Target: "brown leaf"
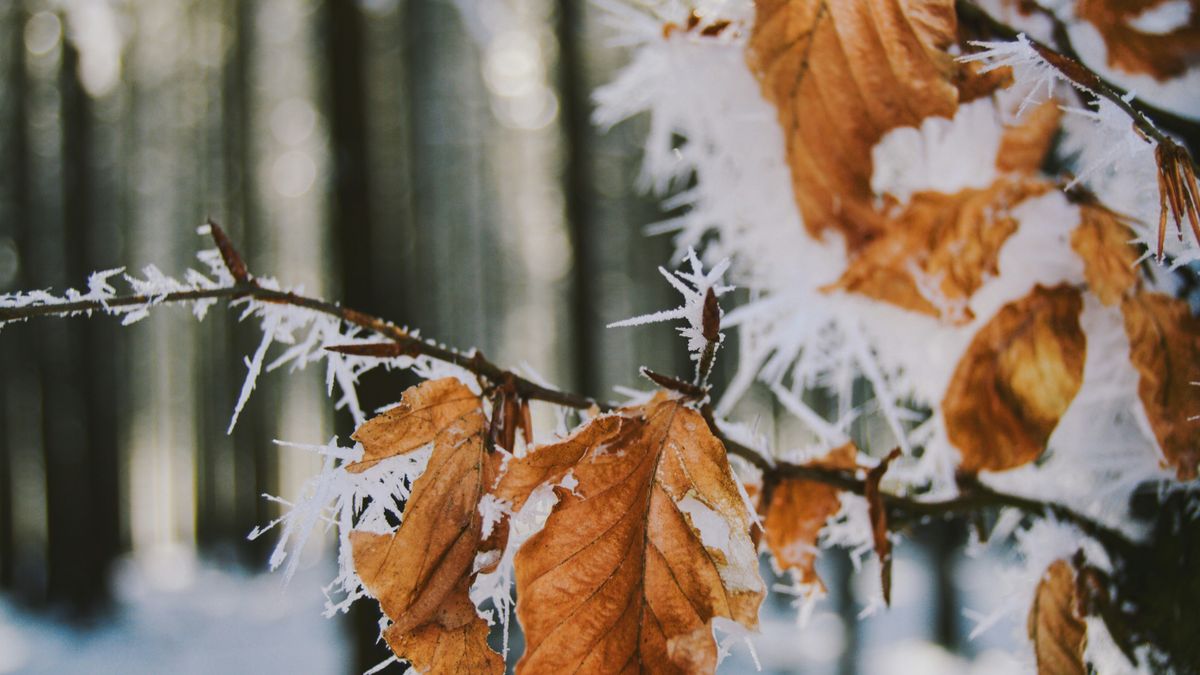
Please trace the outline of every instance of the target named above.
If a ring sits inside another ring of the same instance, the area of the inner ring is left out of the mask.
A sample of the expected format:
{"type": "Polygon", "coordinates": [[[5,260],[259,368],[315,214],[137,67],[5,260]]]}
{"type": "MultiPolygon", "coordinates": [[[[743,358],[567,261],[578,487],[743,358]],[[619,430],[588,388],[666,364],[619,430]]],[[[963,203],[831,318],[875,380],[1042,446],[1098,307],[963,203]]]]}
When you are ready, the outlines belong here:
{"type": "Polygon", "coordinates": [[[1047,675],[1083,675],[1087,672],[1084,662],[1083,654],[1086,638],[1086,624],[1077,613],[1077,601],[1075,572],[1069,561],[1060,559],[1050,565],[1039,582],[1027,620],[1027,630],[1034,647],[1039,673],[1047,675]]]}
{"type": "Polygon", "coordinates": [[[892,554],[892,545],[888,535],[887,513],[880,487],[881,481],[890,465],[901,453],[900,448],[895,448],[879,464],[868,471],[864,487],[864,495],[868,504],[868,511],[871,522],[874,547],[881,566],[881,582],[883,597],[886,604],[890,605],[892,554]]]}
{"type": "Polygon", "coordinates": [[[399,404],[368,421],[357,429],[352,438],[364,446],[363,459],[346,467],[353,473],[364,471],[384,459],[414,451],[433,441],[437,435],[459,419],[481,409],[479,398],[460,382],[452,377],[422,383],[405,391],[399,404]]]}
{"type": "Polygon", "coordinates": [[[961,470],[968,472],[1011,469],[1037,459],[1044,450],[1049,437],[1081,386],[1087,339],[1078,324],[1083,302],[1079,290],[1064,284],[1049,289],[1039,285],[1027,297],[1007,304],[977,333],[956,368],[941,405],[948,437],[962,454],[961,470]]]}
{"type": "Polygon", "coordinates": [[[1193,315],[1186,301],[1155,293],[1143,293],[1126,298],[1122,304],[1126,330],[1130,343],[1130,358],[1139,374],[1139,395],[1159,444],[1169,465],[1174,467],[1180,480],[1194,480],[1197,476],[1197,465],[1200,459],[1200,387],[1194,383],[1200,382],[1200,319],[1193,315]]]}
{"type": "Polygon", "coordinates": [[[1191,12],[1189,22],[1165,34],[1143,33],[1129,22],[1143,12],[1159,6],[1171,0],[1078,0],[1074,11],[1079,18],[1092,24],[1100,33],[1105,43],[1109,67],[1135,74],[1147,74],[1161,81],[1179,76],[1200,58],[1200,0],[1190,0],[1191,12]]]}
{"type": "Polygon", "coordinates": [[[935,192],[916,193],[902,212],[892,218],[887,233],[866,246],[838,281],[828,288],[855,292],[911,310],[957,322],[967,322],[972,316],[967,303],[986,277],[998,274],[997,264],[1002,246],[1019,226],[1010,211],[1025,199],[1042,194],[1050,189],[1050,184],[1042,180],[1020,177],[1000,178],[987,189],[966,189],[951,195],[935,192]]]}
{"type": "Polygon", "coordinates": [[[364,444],[365,459],[350,468],[358,471],[382,459],[409,452],[432,441],[434,447],[425,472],[414,481],[399,529],[387,535],[360,531],[351,532],[355,568],[369,594],[376,598],[392,623],[383,635],[397,656],[410,661],[416,669],[429,673],[504,672],[503,660],[487,646],[488,624],[477,615],[468,595],[475,557],[481,546],[482,521],[477,506],[484,492],[494,484],[499,467],[499,456],[486,452],[486,421],[479,398],[453,377],[421,384],[406,391],[400,405],[363,424],[353,437],[364,444]]]}
{"type": "Polygon", "coordinates": [[[720,441],[712,435],[702,416],[665,392],[646,404],[594,419],[570,438],[512,461],[496,493],[518,505],[537,484],[560,482],[569,472],[575,480],[574,489],[555,488],[559,499],[542,530],[526,542],[516,555],[517,613],[527,638],[527,649],[517,669],[524,673],[713,672],[717,650],[710,632],[713,617],[727,617],[754,629],[764,589],[757,571],[757,555],[749,537],[750,521],[720,441]]]}
{"type": "Polygon", "coordinates": [[[884,222],[873,206],[871,148],[889,129],[916,125],[928,116],[953,116],[959,98],[955,84],[959,67],[946,49],[957,39],[954,0],[756,0],[757,17],[748,44],[748,63],[761,81],[765,97],[776,106],[785,138],[795,197],[809,233],[819,237],[827,228],[842,232],[852,248],[858,248],[884,229],[884,222]]]}
{"type": "MultiPolygon", "coordinates": [[[[817,575],[815,568],[818,538],[827,520],[840,510],[839,490],[835,487],[815,481],[791,478],[785,478],[770,490],[770,500],[764,516],[765,540],[779,568],[795,570],[800,584],[823,584],[817,575]]],[[[851,470],[855,469],[857,450],[851,442],[832,450],[823,457],[804,466],[851,470]]]]}
{"type": "Polygon", "coordinates": [[[1104,304],[1113,305],[1120,302],[1121,298],[1133,288],[1137,278],[1135,265],[1139,255],[1133,243],[1134,234],[1122,216],[1098,204],[1086,203],[1079,206],[1080,222],[1071,235],[1071,246],[1083,261],[1085,274],[1089,287],[1104,304]]]}
{"type": "Polygon", "coordinates": [[[1041,168],[1059,127],[1062,113],[1057,100],[1050,98],[1025,113],[1016,124],[1006,125],[997,154],[997,168],[1004,172],[1014,172],[1033,173],[1041,168]]]}

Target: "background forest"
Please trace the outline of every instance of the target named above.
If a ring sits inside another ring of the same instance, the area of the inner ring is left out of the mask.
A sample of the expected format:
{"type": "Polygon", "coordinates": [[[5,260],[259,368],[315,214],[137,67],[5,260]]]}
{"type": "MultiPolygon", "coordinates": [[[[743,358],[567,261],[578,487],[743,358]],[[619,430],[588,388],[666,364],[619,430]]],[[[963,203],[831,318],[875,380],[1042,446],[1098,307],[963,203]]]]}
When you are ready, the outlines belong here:
{"type": "MultiPolygon", "coordinates": [[[[629,55],[611,44],[610,13],[589,2],[542,0],[15,0],[0,7],[0,293],[77,286],[91,271],[153,264],[169,272],[187,267],[206,242],[194,230],[207,216],[222,224],[256,270],[461,347],[476,346],[494,362],[522,367],[565,389],[600,398],[634,384],[639,366],[685,374],[693,368],[673,328],[610,330],[605,325],[677,302],[656,272],[677,250],[668,236],[647,236],[643,226],[677,214],[636,189],[648,119],[640,115],[602,132],[592,124],[592,91],[613,79],[629,55]]],[[[279,577],[263,577],[273,542],[245,536],[281,514],[267,495],[293,496],[322,459],[275,443],[279,439],[319,444],[354,430],[349,415],[333,412],[319,372],[265,374],[231,434],[228,420],[261,332],[231,312],[214,312],[199,325],[179,308],[162,310],[128,329],[107,318],[15,323],[0,333],[0,672],[110,672],[362,672],[387,658],[373,602],[358,603],[348,618],[322,619],[320,585],[332,575],[330,541],[311,545],[296,582],[281,590],[279,577]]],[[[988,606],[999,591],[990,581],[1005,551],[967,558],[961,550],[969,535],[962,523],[934,522],[919,526],[896,552],[893,607],[864,620],[878,577],[854,574],[850,555],[826,550],[819,564],[830,593],[801,632],[788,595],[769,596],[755,658],[739,645],[721,671],[802,672],[1010,672],[1006,650],[1024,617],[1011,617],[976,638],[966,608],[988,606]]],[[[737,411],[780,447],[806,435],[765,387],[753,386],[737,411]]],[[[415,377],[381,369],[366,374],[357,389],[364,411],[392,403],[415,377]]],[[[738,345],[732,333],[712,378],[719,387],[734,375],[738,345]]],[[[862,448],[886,433],[879,419],[865,419],[847,431],[862,448]]],[[[1181,294],[1196,294],[1192,273],[1183,268],[1181,294]]],[[[870,387],[858,381],[854,394],[866,401],[870,387]]],[[[781,579],[764,563],[767,585],[781,579]]]]}
{"type": "MultiPolygon", "coordinates": [[[[153,263],[165,270],[188,265],[204,242],[194,229],[208,215],[225,225],[253,264],[325,296],[480,350],[504,363],[528,363],[549,379],[597,394],[629,380],[643,362],[667,370],[688,364],[670,328],[618,333],[602,326],[668,302],[654,267],[670,259],[670,241],[643,237],[638,227],[656,218],[657,206],[633,191],[641,141],[636,121],[602,135],[588,123],[590,90],[610,78],[621,54],[599,46],[606,33],[590,3],[484,2],[466,24],[453,2],[262,0],[20,2],[0,4],[0,291],[71,286],[93,270],[153,263]]],[[[264,377],[233,435],[225,433],[258,329],[217,313],[200,325],[172,309],[129,330],[107,320],[17,325],[0,333],[0,580],[9,614],[0,636],[0,672],[61,672],[17,629],[31,615],[82,622],[82,641],[122,612],[112,579],[125,559],[161,590],[196,584],[195,562],[264,573],[270,540],[246,541],[246,533],[279,513],[261,494],[292,494],[320,460],[273,445],[276,437],[320,442],[353,429],[349,417],[334,419],[316,373],[264,377]]],[[[387,656],[386,647],[375,645],[377,610],[360,606],[361,621],[324,621],[318,603],[296,601],[341,670],[358,673],[387,656]]],[[[405,374],[372,373],[359,391],[370,409],[394,400],[411,381],[405,374]]],[[[262,602],[279,603],[318,592],[318,585],[296,583],[285,594],[274,577],[263,580],[262,602]]],[[[154,662],[113,664],[114,672],[161,672],[154,662]]]]}

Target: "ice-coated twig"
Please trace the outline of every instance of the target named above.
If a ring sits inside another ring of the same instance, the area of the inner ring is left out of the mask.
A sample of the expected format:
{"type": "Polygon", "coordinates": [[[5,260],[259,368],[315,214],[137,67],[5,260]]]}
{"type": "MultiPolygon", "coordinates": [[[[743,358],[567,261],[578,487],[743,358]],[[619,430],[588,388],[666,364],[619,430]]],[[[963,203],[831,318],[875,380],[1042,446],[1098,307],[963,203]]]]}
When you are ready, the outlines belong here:
{"type": "MultiPolygon", "coordinates": [[[[37,317],[87,315],[99,311],[115,314],[110,308],[146,307],[166,304],[225,299],[297,307],[331,318],[395,342],[397,355],[426,358],[463,369],[492,382],[510,382],[521,397],[578,409],[598,408],[607,412],[618,406],[542,385],[496,365],[476,351],[465,353],[424,340],[383,319],[291,291],[268,287],[266,279],[250,277],[238,283],[223,266],[216,276],[229,283],[215,287],[117,296],[104,291],[104,297],[86,297],[80,292],[60,299],[41,291],[18,296],[35,300],[18,304],[0,305],[0,324],[37,317]]],[[[928,517],[943,517],[1003,507],[1015,508],[1029,515],[1055,518],[1074,525],[1119,556],[1135,546],[1125,535],[1061,504],[1000,492],[972,479],[962,479],[958,496],[932,502],[893,494],[881,495],[892,523],[900,525],[928,517]]],[[[772,479],[797,478],[829,484],[854,495],[865,494],[865,481],[857,472],[771,461],[767,453],[731,440],[710,413],[707,418],[713,433],[722,440],[729,454],[740,457],[772,479]]],[[[718,283],[728,264],[723,261],[705,275],[696,256],[690,256],[692,271],[668,276],[685,297],[684,306],[668,312],[689,320],[689,327],[680,330],[698,330],[703,337],[703,299],[711,287],[716,295],[730,289],[718,283]]],[[[338,523],[339,531],[348,536],[353,508],[338,507],[329,519],[338,523]]],[[[335,610],[344,610],[357,591],[347,591],[348,600],[333,606],[335,610]]],[[[378,493],[371,505],[383,509],[388,502],[378,493]]],[[[353,587],[354,579],[338,579],[343,588],[353,587]]],[[[323,519],[305,518],[309,522],[329,522],[323,519]]],[[[361,528],[365,515],[353,526],[361,528]]],[[[276,360],[277,365],[289,362],[276,360]]]]}

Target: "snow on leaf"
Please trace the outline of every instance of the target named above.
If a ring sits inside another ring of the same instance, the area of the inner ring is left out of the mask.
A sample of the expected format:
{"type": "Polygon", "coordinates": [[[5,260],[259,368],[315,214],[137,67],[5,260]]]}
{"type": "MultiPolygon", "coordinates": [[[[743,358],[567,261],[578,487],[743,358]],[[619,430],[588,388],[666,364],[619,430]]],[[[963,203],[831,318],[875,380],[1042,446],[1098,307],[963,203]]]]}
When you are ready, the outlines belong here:
{"type": "MultiPolygon", "coordinates": [[[[1200,245],[1200,219],[1196,205],[1200,199],[1191,159],[1182,147],[1171,141],[1155,142],[1137,129],[1125,110],[1097,93],[1096,76],[1074,61],[1048,51],[1041,50],[1022,34],[1013,42],[974,42],[983,50],[963,57],[961,61],[985,63],[984,70],[1011,67],[1016,83],[1027,92],[1016,114],[1019,118],[1030,105],[1050,101],[1058,85],[1066,83],[1085,95],[1089,108],[1063,107],[1068,119],[1076,123],[1064,142],[1064,154],[1075,157],[1075,177],[1067,188],[1086,183],[1111,206],[1136,217],[1147,230],[1152,219],[1157,222],[1157,239],[1139,232],[1141,240],[1163,258],[1167,216],[1173,216],[1177,229],[1182,229],[1182,220],[1189,220],[1196,238],[1184,244],[1181,230],[1179,246],[1169,247],[1172,256],[1185,255],[1184,261],[1197,258],[1196,247],[1200,245]],[[1141,193],[1125,199],[1134,209],[1112,203],[1110,194],[1113,183],[1124,183],[1117,195],[1135,192],[1144,182],[1145,166],[1153,160],[1159,189],[1159,208],[1152,213],[1150,203],[1141,193]]],[[[1126,102],[1134,101],[1132,92],[1123,97],[1126,102]]]]}
{"type": "Polygon", "coordinates": [[[1037,588],[1033,603],[1028,613],[1027,632],[1034,646],[1039,673],[1046,675],[1084,675],[1087,671],[1084,663],[1083,654],[1087,631],[1087,626],[1077,612],[1076,572],[1068,560],[1057,560],[1047,568],[1037,588]]]}
{"type": "Polygon", "coordinates": [[[914,192],[931,191],[950,194],[969,188],[985,188],[997,181],[1000,146],[1008,133],[995,103],[988,97],[959,106],[953,117],[927,117],[916,127],[898,127],[887,132],[872,149],[872,190],[879,195],[889,195],[901,204],[907,204],[914,192]],[[971,152],[963,152],[964,147],[971,147],[971,152]]]}
{"type": "Polygon", "coordinates": [[[479,502],[499,472],[500,456],[486,450],[486,423],[481,400],[455,379],[442,379],[408,389],[400,405],[369,422],[355,434],[364,445],[364,458],[347,469],[360,472],[387,458],[403,455],[432,442],[433,450],[427,469],[414,483],[399,529],[386,535],[359,531],[351,533],[355,568],[369,593],[377,599],[391,623],[382,634],[397,656],[430,673],[503,672],[503,660],[487,646],[487,623],[478,616],[468,594],[477,554],[498,548],[483,540],[479,502]]]}
{"type": "Polygon", "coordinates": [[[776,106],[780,125],[784,131],[795,196],[808,231],[816,237],[829,228],[843,233],[854,249],[884,229],[878,213],[873,209],[871,147],[891,128],[918,125],[926,116],[952,116],[958,104],[957,65],[946,50],[955,40],[956,21],[953,2],[946,0],[919,0],[901,3],[893,0],[758,0],[756,21],[748,45],[748,62],[760,79],[765,97],[776,106]]]}
{"type": "Polygon", "coordinates": [[[555,489],[559,499],[544,526],[516,554],[517,612],[527,637],[527,651],[518,665],[518,672],[533,673],[568,671],[584,673],[618,672],[641,663],[662,672],[713,672],[718,654],[712,635],[712,620],[722,616],[754,629],[764,591],[750,534],[751,521],[721,445],[700,415],[663,392],[648,403],[596,418],[565,442],[542,447],[511,463],[496,492],[518,504],[534,485],[560,481],[570,471],[578,482],[573,490],[555,489]]]}
{"type": "Polygon", "coordinates": [[[1165,460],[1174,468],[1180,480],[1195,480],[1200,462],[1200,420],[1194,416],[1200,405],[1200,396],[1194,383],[1200,379],[1200,319],[1193,315],[1187,302],[1160,293],[1140,293],[1124,300],[1121,307],[1130,344],[1130,358],[1139,374],[1138,393],[1165,460]]]}
{"type": "Polygon", "coordinates": [[[859,293],[908,309],[956,322],[967,322],[973,317],[967,303],[986,278],[997,276],[1000,250],[1007,239],[1019,228],[1011,210],[1028,198],[1043,194],[1052,187],[1046,181],[1024,178],[1002,178],[985,189],[965,189],[956,193],[922,192],[915,194],[903,211],[891,218],[886,232],[866,246],[838,281],[830,287],[859,293]]]}
{"type": "Polygon", "coordinates": [[[1174,25],[1143,18],[1148,9],[1171,4],[1169,0],[1142,0],[1134,3],[1123,0],[1079,0],[1075,5],[1075,13],[1078,18],[1091,24],[1099,31],[1107,49],[1108,66],[1128,73],[1149,75],[1162,82],[1179,76],[1200,59],[1200,0],[1185,0],[1184,6],[1190,1],[1190,17],[1185,13],[1185,20],[1174,25]],[[1138,19],[1143,19],[1140,27],[1138,19]]]}
{"type": "Polygon", "coordinates": [[[1023,299],[1007,304],[977,333],[956,368],[941,405],[948,437],[962,455],[961,470],[969,472],[1010,469],[1037,459],[1045,449],[1048,438],[1081,386],[1087,341],[1078,321],[1083,305],[1079,290],[1066,285],[1049,288],[1039,285],[1023,299]]]}

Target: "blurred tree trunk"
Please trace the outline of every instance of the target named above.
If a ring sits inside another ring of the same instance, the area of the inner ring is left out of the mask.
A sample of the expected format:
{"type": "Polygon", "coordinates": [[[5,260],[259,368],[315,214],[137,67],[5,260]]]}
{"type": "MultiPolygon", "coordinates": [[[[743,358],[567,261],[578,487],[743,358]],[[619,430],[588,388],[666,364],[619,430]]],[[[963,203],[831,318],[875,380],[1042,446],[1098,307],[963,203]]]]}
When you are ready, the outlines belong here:
{"type": "MultiPolygon", "coordinates": [[[[110,321],[46,322],[46,327],[65,338],[49,356],[52,382],[47,387],[46,409],[55,411],[46,417],[50,578],[51,598],[58,597],[81,609],[95,609],[107,600],[107,582],[113,560],[120,550],[116,397],[112,396],[120,358],[110,321]]],[[[80,284],[92,270],[111,268],[118,255],[110,221],[97,211],[92,177],[95,173],[91,100],[79,80],[79,55],[70,42],[64,41],[60,82],[64,136],[62,162],[63,231],[60,242],[63,277],[57,286],[80,284]]]]}
{"type": "MultiPolygon", "coordinates": [[[[28,278],[19,244],[23,241],[22,230],[30,214],[28,177],[25,167],[29,149],[25,134],[26,118],[23,106],[25,86],[25,48],[22,31],[27,15],[17,2],[0,9],[0,28],[4,35],[0,45],[8,45],[3,57],[4,96],[0,97],[0,129],[3,133],[0,149],[5,168],[0,173],[0,275],[0,293],[27,287],[28,278]]],[[[0,431],[0,589],[33,591],[28,569],[30,560],[29,544],[22,536],[17,510],[25,508],[17,484],[21,456],[33,450],[23,441],[22,413],[28,409],[25,399],[32,384],[29,354],[32,347],[30,333],[26,331],[13,331],[0,342],[0,370],[5,374],[0,380],[0,419],[4,422],[0,431]]]]}
{"type": "Polygon", "coordinates": [[[574,361],[578,388],[590,395],[610,399],[614,385],[646,386],[636,374],[642,364],[659,371],[689,378],[692,367],[684,345],[673,328],[662,324],[630,329],[606,329],[607,323],[677,305],[678,296],[657,273],[657,266],[669,267],[674,246],[668,237],[648,238],[639,230],[662,216],[656,198],[639,192],[633,180],[639,173],[647,119],[635,118],[604,132],[591,124],[591,94],[598,85],[610,81],[624,61],[624,53],[599,46],[605,37],[596,17],[602,10],[589,3],[559,3],[558,33],[561,51],[559,79],[567,160],[563,178],[574,255],[572,307],[574,361]]]}
{"type": "MultiPolygon", "coordinates": [[[[406,318],[402,272],[407,262],[399,248],[388,247],[386,230],[404,228],[408,223],[378,221],[372,182],[371,124],[367,72],[370,57],[368,35],[360,4],[330,0],[324,4],[321,23],[327,64],[325,105],[329,118],[331,153],[331,193],[329,218],[337,247],[336,258],[338,295],[346,305],[398,322],[406,318]]],[[[355,660],[348,667],[349,672],[364,672],[388,657],[387,647],[379,642],[378,604],[368,599],[353,605],[349,624],[355,660]]],[[[358,388],[359,400],[367,411],[396,398],[396,376],[377,371],[366,375],[358,388]]],[[[336,419],[336,429],[340,438],[348,438],[354,428],[348,415],[342,414],[336,419]]],[[[405,73],[402,69],[389,75],[403,82],[405,73]]]]}

